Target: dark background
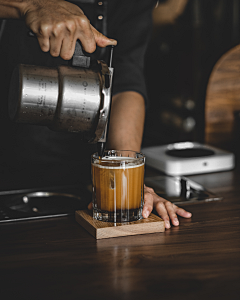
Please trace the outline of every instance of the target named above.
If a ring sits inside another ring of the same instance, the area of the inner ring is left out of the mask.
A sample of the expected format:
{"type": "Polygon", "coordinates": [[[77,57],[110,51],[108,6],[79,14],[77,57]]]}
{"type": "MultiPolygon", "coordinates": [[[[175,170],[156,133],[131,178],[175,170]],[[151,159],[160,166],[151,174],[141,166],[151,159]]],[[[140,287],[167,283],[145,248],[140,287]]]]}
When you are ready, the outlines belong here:
{"type": "Polygon", "coordinates": [[[158,145],[181,141],[191,141],[204,142],[204,112],[205,96],[207,84],[212,68],[221,56],[235,45],[239,44],[240,38],[240,23],[239,19],[240,5],[240,0],[188,0],[185,8],[182,14],[177,18],[173,24],[154,25],[152,36],[146,55],[146,70],[145,70],[149,99],[144,137],[142,146],[158,145]]]}

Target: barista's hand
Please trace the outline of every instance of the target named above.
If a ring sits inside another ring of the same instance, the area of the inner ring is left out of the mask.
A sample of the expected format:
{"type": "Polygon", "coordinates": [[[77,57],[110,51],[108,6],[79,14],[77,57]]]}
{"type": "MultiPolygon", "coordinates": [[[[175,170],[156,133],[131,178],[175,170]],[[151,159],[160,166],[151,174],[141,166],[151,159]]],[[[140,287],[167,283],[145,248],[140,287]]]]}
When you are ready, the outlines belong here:
{"type": "Polygon", "coordinates": [[[109,45],[117,45],[116,41],[108,38],[96,30],[91,24],[80,8],[72,3],[61,0],[35,0],[27,1],[27,5],[23,6],[22,16],[24,19],[26,24],[33,32],[37,37],[42,51],[46,52],[50,51],[50,54],[55,57],[60,55],[63,59],[68,60],[72,58],[74,52],[77,38],[79,39],[85,51],[91,53],[95,51],[97,45],[101,47],[105,47],[109,45]]]}
{"type": "Polygon", "coordinates": [[[175,226],[179,226],[179,222],[177,216],[178,215],[185,218],[191,218],[192,214],[166,200],[160,197],[155,193],[153,189],[148,187],[144,186],[144,203],[143,212],[142,214],[144,218],[148,218],[149,215],[152,211],[154,207],[155,209],[159,215],[165,222],[165,228],[168,228],[167,229],[171,227],[170,222],[175,226]]]}
{"type": "MultiPolygon", "coordinates": [[[[154,208],[162,219],[165,221],[165,228],[168,229],[171,227],[170,222],[175,226],[179,226],[179,222],[177,216],[178,215],[185,218],[191,218],[192,214],[166,200],[165,199],[160,197],[156,194],[152,188],[146,187],[144,184],[144,201],[143,214],[142,212],[143,218],[148,218],[153,209],[154,208]]],[[[89,211],[93,208],[92,203],[92,201],[88,206],[89,211]]]]}

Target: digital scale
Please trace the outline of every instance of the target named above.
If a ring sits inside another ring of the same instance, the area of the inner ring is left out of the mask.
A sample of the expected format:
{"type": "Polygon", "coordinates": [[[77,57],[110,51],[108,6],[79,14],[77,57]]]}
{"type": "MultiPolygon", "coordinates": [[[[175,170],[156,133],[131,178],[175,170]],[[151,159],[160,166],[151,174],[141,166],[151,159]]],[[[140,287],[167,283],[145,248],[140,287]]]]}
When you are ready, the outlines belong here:
{"type": "Polygon", "coordinates": [[[176,143],[160,146],[147,147],[142,149],[142,153],[146,155],[146,165],[161,171],[168,175],[174,176],[198,174],[222,171],[230,170],[234,168],[235,164],[234,154],[208,145],[204,145],[199,143],[193,142],[179,142],[181,143],[176,143]]]}

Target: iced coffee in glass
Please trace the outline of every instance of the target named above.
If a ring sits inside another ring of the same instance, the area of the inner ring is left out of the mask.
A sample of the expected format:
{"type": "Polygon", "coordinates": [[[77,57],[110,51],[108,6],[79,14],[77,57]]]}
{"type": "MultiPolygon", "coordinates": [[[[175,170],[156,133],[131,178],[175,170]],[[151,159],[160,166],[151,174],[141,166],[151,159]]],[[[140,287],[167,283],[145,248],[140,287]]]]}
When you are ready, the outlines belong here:
{"type": "Polygon", "coordinates": [[[142,218],[142,212],[144,197],[144,179],[145,157],[143,154],[132,151],[120,150],[106,150],[101,158],[97,153],[92,155],[92,174],[93,196],[93,218],[102,221],[118,223],[135,221],[142,218]]]}

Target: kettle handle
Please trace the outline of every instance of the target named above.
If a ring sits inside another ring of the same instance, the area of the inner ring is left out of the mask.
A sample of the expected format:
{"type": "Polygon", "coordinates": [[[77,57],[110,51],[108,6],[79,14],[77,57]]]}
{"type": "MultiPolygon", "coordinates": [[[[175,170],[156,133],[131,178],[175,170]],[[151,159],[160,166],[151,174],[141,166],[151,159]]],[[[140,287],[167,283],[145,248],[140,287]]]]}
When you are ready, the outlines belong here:
{"type": "MultiPolygon", "coordinates": [[[[77,39],[75,49],[72,60],[72,65],[75,66],[79,67],[88,68],[90,67],[90,57],[85,56],[83,52],[81,42],[78,40],[77,39]]],[[[30,31],[29,29],[28,36],[31,37],[35,37],[36,39],[36,36],[31,29],[30,31]]]]}
{"type": "Polygon", "coordinates": [[[79,40],[77,40],[76,43],[75,49],[72,60],[72,65],[75,66],[86,68],[89,68],[90,66],[90,57],[84,55],[82,48],[82,46],[79,40]]]}

